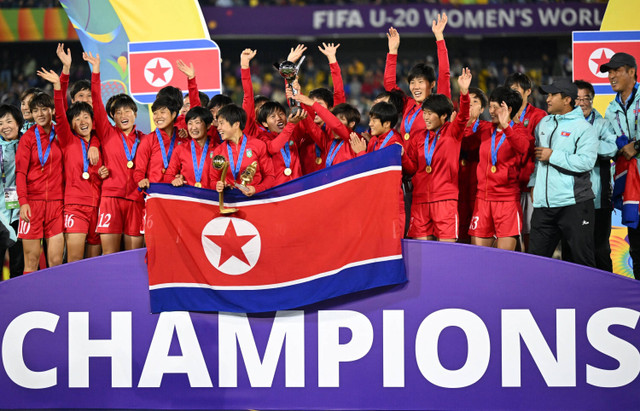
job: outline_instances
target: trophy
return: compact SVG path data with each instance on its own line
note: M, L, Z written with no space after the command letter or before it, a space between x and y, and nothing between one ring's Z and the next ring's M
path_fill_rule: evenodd
M257 165L259 164L255 161L246 167L245 171L241 175L240 177L243 183L239 184L235 184L236 187L246 193L248 191L247 186L253 179L257 170Z
M229 163L223 156L219 155L213 158L212 165L216 170L221 170L221 176L220 181L225 182ZM230 214L234 213L239 210L235 208L224 208L224 199L223 192L219 192L219 202L220 214Z
M299 70L299 69L305 58L303 55L297 65L290 61L284 61L278 65L279 64L274 64L280 75L284 78L286 82L286 86L290 89L293 95L297 94L297 91L293 88L292 83L296 80ZM301 110L299 102L292 98L289 98L289 105L291 108L291 114L295 115Z

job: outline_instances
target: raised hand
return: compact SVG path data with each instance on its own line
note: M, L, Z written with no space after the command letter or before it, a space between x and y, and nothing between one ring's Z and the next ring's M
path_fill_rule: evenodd
M462 73L458 78L458 83L461 95L462 94L467 94L470 84L471 84L472 76L469 68L463 68Z
M321 53L322 53L326 56L330 64L337 62L336 55L337 50L340 46L340 44L328 43L329 44L323 42L321 46L317 46Z
M364 139L360 138L357 133L353 132L351 132L349 142L353 151L357 154L361 152L366 151L367 145Z
M503 101L500 106L500 107L497 112L498 116L499 123L501 128L504 129L508 127L510 122L509 112L508 107L504 101Z
M71 53L69 47L65 53L64 47L64 43L58 43L56 53L59 59L63 65L63 73L68 75L70 72L70 68L72 61Z
M195 70L193 66L193 63L189 63L189 67L181 60L177 60L176 63L177 67L182 73L186 75L188 79L193 79L195 76Z
M100 72L100 58L98 53L96 53L95 57L93 56L91 52L83 52L83 59L92 65L92 69L93 73L97 73L96 74Z
M288 118L288 122L293 124L297 124L298 123L306 118L308 113L304 110L302 110L298 109L295 115L293 111L289 114Z
M305 95L301 93L299 93L293 96L292 97L292 98L299 102L308 106L312 106L314 102L312 99Z
M442 13L442 15L438 14L437 19L438 20L433 20L432 25L432 31L434 34L436 38L436 40L442 40L444 39L443 34L445 28L448 20L446 13Z
M290 52L287 58L287 61L294 62L294 63L298 60L300 59L303 54L307 49L307 47L303 44L298 44L295 48L291 48Z
M257 50L252 50L248 48L243 50L240 57L241 67L242 68L249 68L249 64L252 59L254 58L257 53Z
M43 79L53 84L54 90L59 90L61 89L60 78L57 73L56 73L52 70L47 70L43 68L39 69L41 70L37 70L37 75Z
M398 32L395 28L391 27L390 27L387 34L389 54L397 54L399 48L400 42L400 36Z

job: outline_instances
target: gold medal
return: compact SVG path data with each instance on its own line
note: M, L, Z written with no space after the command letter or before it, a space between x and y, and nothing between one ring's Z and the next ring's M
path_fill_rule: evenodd
M134 167L134 162L130 160L130 161L127 162L127 168L131 169L132 168Z
M405 140L409 140L410 139L410 135L409 133L405 133L404 138Z
M199 182L196 182L195 185L196 188L201 188L202 186L203 185Z
M322 162L322 158L320 157L316 157L315 161L316 163L316 164L320 165Z
M429 165L427 165L425 170L427 173L431 173L432 171L432 167Z
M82 178L86 180L88 180L90 176L88 172L83 172L82 174Z
M497 169L497 168L494 164L491 168L491 172L494 173L496 173Z
M167 169L163 168L161 170L163 175L164 173L165 175L166 170Z
M464 166L462 167L466 166L467 163L465 159L462 159L460 162L461 166Z
M44 172L45 170L43 166L41 169L41 172Z
M284 173L285 176L290 176L292 174L292 170L289 168L285 168Z

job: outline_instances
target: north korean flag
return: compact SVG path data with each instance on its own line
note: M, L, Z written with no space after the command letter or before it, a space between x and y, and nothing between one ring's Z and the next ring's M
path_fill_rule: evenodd
M152 312L181 310L194 311L266 312L299 307L342 295L372 288L406 282L401 246L403 231L399 219L400 201L397 190L401 182L400 146L392 146L289 182L249 197L243 196L238 189L225 190L225 206L239 209L235 214L221 214L217 192L193 187L175 187L165 184L152 184L148 192L146 207L146 234L151 307Z
M573 80L584 80L593 84L596 94L615 94L610 86L607 73L600 73L599 69L602 64L607 63L614 54L619 52L623 52L633 55L636 59L640 59L640 31L582 31L573 33Z
M160 89L168 85L180 88L183 92L187 93L187 77L177 70L176 60L183 60L186 64L193 63L199 90L211 96L221 93L221 82L220 51L216 43L209 39L198 39L194 40L163 41L153 42L128 42L129 64L129 89L133 98L139 102L145 104L153 103L157 93Z

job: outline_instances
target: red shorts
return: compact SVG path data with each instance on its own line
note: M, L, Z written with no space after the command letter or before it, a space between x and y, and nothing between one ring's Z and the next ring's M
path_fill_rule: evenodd
M29 222L24 221L20 218L19 222L18 237L22 239L33 239L50 238L58 234L63 233L63 200L51 200L47 201L41 200L29 200L29 204L31 211L31 217Z
M99 235L96 231L98 220L98 208L93 206L70 204L64 205L64 223L65 233L76 233L87 234L86 240L88 244L95 245L101 244Z
M440 239L458 239L458 204L457 200L444 200L428 203L412 204L408 236L412 238L417 238L429 236L434 236Z
M98 223L96 231L100 234L123 234L131 236L140 236L140 229L142 222L142 216L144 208L144 203L117 197L102 197L99 210Z
M474 213L469 228L469 235L477 237L486 238L494 237L499 238L519 236L522 230L522 211L519 201L488 201L478 198L476 200Z

